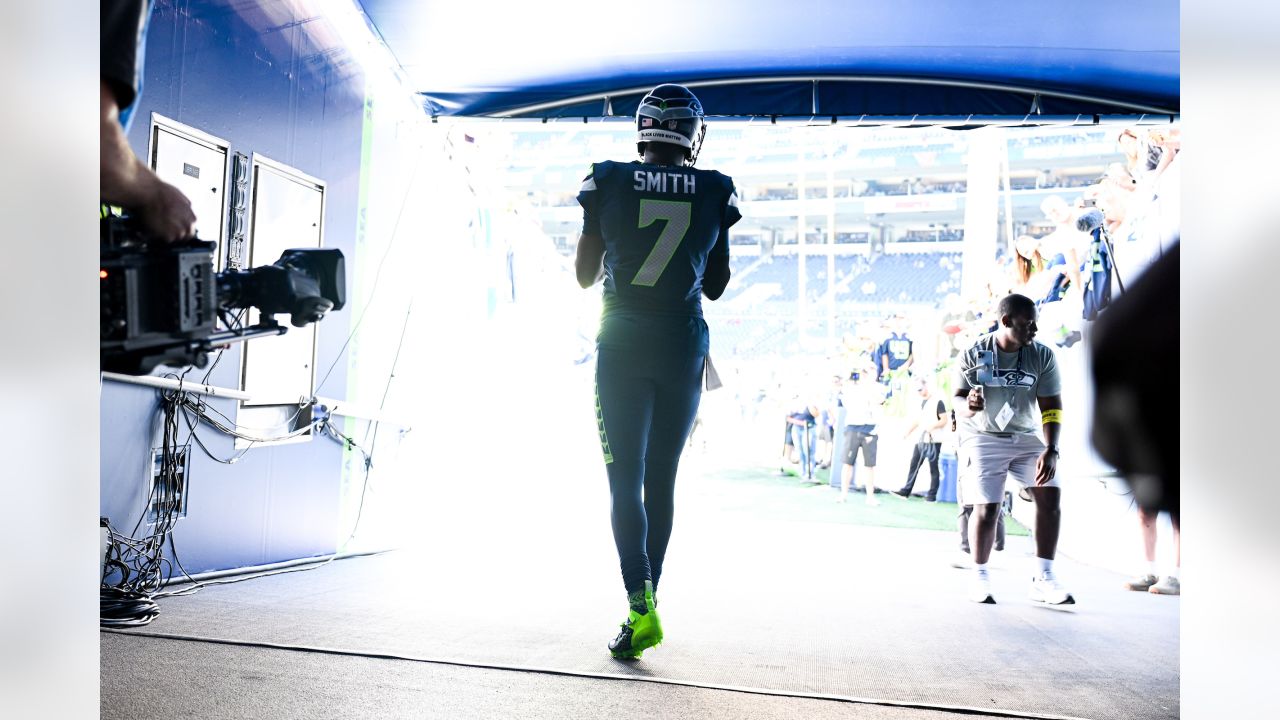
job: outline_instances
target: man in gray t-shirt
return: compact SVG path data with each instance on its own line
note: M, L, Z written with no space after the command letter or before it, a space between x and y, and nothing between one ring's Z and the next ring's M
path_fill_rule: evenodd
M1026 434L1035 436L1041 431L1039 398L1061 395L1061 381L1055 357L1051 348L1035 341L1013 352L1005 352L998 343L999 331L982 337L961 355L955 384L957 396L967 396L972 388L981 385L986 407L995 412L979 412L958 422L960 434L979 432L996 435ZM994 353L989 375L981 369L980 357L981 353ZM1001 423L1000 412L1007 403L1012 413L1005 423Z
M1027 488L1036 505L1035 541L1038 567L1032 581L1031 599L1049 604L1074 604L1074 598L1055 581L1053 566L1060 525L1060 489L1055 478L1062 407L1060 378L1052 349L1035 341L1037 312L1035 304L1025 296L1014 294L1001 299L999 327L994 333L982 337L960 357L955 384L955 411L958 419L960 476L960 495L965 505L973 504L975 521L970 524L971 546L976 577L971 597L976 602L994 604L987 569L1006 480L1010 477ZM1036 436L1037 427L1043 431L1044 443Z

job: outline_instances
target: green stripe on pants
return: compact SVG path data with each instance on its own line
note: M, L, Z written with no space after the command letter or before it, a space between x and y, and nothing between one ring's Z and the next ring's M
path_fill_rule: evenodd
M603 415L599 392L598 380L595 385L595 409L598 428L598 432L605 463L609 464L613 462L613 456L611 452L603 417Z

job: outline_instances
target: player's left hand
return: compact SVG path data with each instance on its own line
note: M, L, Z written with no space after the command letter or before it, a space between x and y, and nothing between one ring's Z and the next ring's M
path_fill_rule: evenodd
M1058 459L1058 454L1047 449L1039 457L1036 468L1036 482L1037 486L1042 486L1053 479L1056 473L1056 466Z

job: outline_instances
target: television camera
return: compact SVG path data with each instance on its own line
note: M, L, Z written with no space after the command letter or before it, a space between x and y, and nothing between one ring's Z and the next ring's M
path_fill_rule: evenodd
M214 273L213 266L215 243L197 240L174 243L152 241L130 218L111 215L101 220L101 370L132 375L147 374L159 364L204 366L213 347L260 337L284 334L288 330L272 316L287 313L294 328L321 320L329 310L339 310L345 305L345 261L340 249L289 249L272 265ZM256 307L262 316L259 322L247 327L236 320L231 311ZM218 330L217 319L222 318L225 330Z

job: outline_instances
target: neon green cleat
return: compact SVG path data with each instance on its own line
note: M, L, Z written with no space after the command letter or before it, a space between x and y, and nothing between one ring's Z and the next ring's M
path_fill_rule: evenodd
M659 616L656 611L656 602L651 581L646 581L644 589L631 594L629 598L630 611L627 620L622 624L619 634L608 646L612 656L617 659L639 659L644 650L659 645L663 639L663 633Z

